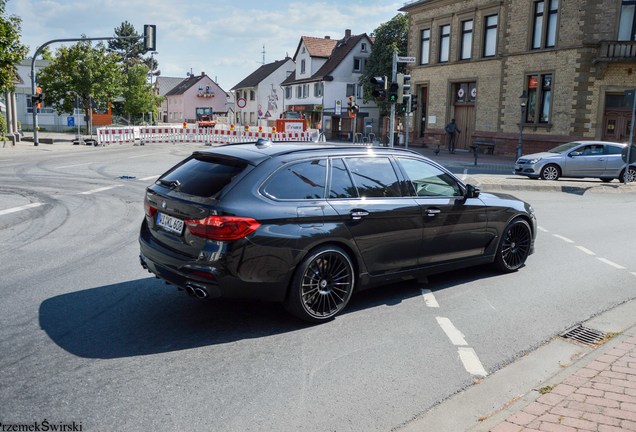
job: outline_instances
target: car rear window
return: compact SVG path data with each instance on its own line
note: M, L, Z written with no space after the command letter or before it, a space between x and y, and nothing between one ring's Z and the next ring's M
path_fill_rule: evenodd
M247 163L237 160L237 161L198 156L192 156L159 179L160 183L165 184L173 183L180 192L201 197L215 197L231 182L233 178L242 172L246 168Z

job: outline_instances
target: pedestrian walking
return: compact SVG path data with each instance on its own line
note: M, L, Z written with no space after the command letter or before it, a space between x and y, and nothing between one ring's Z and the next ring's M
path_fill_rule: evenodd
M455 153L455 146L458 134L461 133L455 122L454 117L449 124L445 128L445 130L448 135L448 149L449 153Z

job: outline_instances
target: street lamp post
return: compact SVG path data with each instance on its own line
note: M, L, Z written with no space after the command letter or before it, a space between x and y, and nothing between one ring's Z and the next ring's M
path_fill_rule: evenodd
M516 156L518 160L523 154L523 125L525 121L526 104L528 97L526 91L524 90L519 99L520 99L521 114L519 124L519 143L518 141Z

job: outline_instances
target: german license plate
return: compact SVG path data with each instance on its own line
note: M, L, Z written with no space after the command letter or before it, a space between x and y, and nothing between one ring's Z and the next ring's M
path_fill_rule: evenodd
M165 214L159 212L157 218L156 224L161 227L170 232L175 233L181 235L185 223L181 220Z

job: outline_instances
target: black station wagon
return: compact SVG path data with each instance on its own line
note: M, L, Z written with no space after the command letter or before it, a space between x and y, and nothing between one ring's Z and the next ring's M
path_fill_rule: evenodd
M462 182L441 166L413 151L392 148L359 146L353 147L307 143L276 143L261 141L256 143L232 145L197 151L164 174L145 191L145 219L140 230L141 266L200 300L218 297L264 299L283 302L287 310L299 318L313 322L329 320L345 308L353 292L376 285L487 263L505 272L517 271L533 251L536 232L535 215L530 205L509 195L486 193Z

